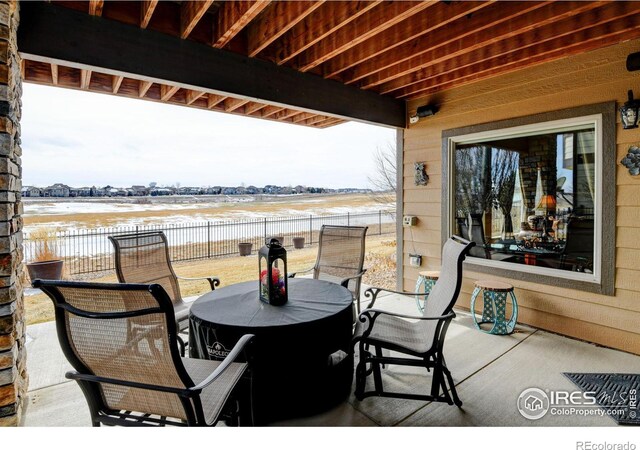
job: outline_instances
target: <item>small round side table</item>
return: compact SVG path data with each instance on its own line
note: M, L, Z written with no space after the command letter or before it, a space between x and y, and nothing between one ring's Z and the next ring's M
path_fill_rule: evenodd
M517 321L518 309L517 300L515 295L513 286L504 282L489 280L480 280L475 283L475 288L471 297L471 311L476 327L480 330L491 334L502 335L510 334L514 331ZM476 300L481 290L483 293L483 306L481 320L477 320L475 309ZM506 316L507 296L509 296L511 301L512 306L511 317L507 320ZM482 329L480 325L489 323L493 326L488 330Z
M417 306L421 314L424 310L424 309L428 295L433 287L438 279L440 274L440 271L423 271L419 273L415 289L415 293L423 293L428 294L424 296L415 296Z

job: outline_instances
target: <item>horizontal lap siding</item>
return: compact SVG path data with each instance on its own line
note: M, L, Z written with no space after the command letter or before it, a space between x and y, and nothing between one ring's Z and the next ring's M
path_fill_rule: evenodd
M640 41L636 40L487 80L443 92L433 99L428 98L410 103L409 110L432 101L439 104L440 110L437 115L423 119L405 131L403 213L414 215L420 219L412 234L404 228L403 283L406 290L414 289L419 270L439 270L442 183L441 134L443 130L614 100L621 104L625 102L627 89L635 88L639 97L638 73L625 71L626 55L640 50ZM533 326L631 352L640 354L640 177L633 177L619 163L630 145L640 143L640 129L624 131L618 119L617 129L616 258L615 296L608 296L508 279L515 287L520 308L519 321ZM497 278L490 275L466 272L458 306L468 309L474 281L480 278ZM413 179L413 163L426 161L430 184L426 187L415 187ZM418 269L409 266L409 253L423 254L423 266Z

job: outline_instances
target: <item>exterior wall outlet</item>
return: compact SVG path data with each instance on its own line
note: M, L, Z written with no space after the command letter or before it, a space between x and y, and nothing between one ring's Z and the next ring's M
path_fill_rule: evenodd
M411 227L416 225L417 223L417 217L415 216L403 216L403 226L406 227Z
M410 265L414 267L421 267L422 257L423 256L415 254L411 254L409 255L410 259Z

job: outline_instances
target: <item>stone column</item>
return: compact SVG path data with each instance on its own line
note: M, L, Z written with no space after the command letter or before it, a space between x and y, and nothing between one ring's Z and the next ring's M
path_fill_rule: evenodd
M28 380L26 369L25 334L23 287L24 280L22 243L21 164L20 129L22 81L21 61L17 51L17 29L19 21L19 4L17 0L0 1L0 426L17 426L21 415L22 404L26 395Z

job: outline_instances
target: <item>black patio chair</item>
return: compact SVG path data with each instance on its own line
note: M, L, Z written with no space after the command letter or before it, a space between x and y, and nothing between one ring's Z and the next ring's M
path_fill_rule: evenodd
M250 402L238 402L234 396L234 388L247 368L247 363L234 362L253 336L245 334L222 362L180 357L177 341L177 331L172 302L161 285L94 283L35 280L33 285L46 293L54 303L58 337L64 354L76 371L67 372L66 377L77 381L89 405L92 425L153 426L167 425L190 426L213 426L222 417L237 425L241 408L250 408Z
M313 272L313 278L332 282L340 284L350 290L355 301L358 314L360 310L359 304L361 280L367 269L363 269L365 252L365 240L368 227L324 225L320 229L317 260L312 268L291 274L290 277L294 277L299 274Z
M217 277L187 278L177 276L172 268L167 239L163 231L153 231L138 233L113 235L108 237L114 247L116 272L119 282L123 283L160 284L166 291L174 306L174 311L177 325L180 332L188 330L188 321L190 304L184 301L180 291L179 280L194 281L207 280L212 290L221 283ZM184 341L179 337L183 355L184 353Z
M448 326L455 315L453 308L460 291L462 280L462 263L474 243L453 235L444 245L442 255L442 265L439 279L428 294L421 294L391 291L376 287L365 290L365 297L371 298L371 302L359 317L360 324L352 343L354 348L359 345L359 360L356 370L356 382L355 397L360 400L370 396L393 397L420 400L445 402L449 404L462 405L455 388L451 374L446 365L443 353L444 340ZM428 370L433 369L433 376L430 395L421 394L390 392L384 390L381 372L382 365L403 365L424 367ZM411 316L373 308L375 302L380 292L389 292L407 296L413 301L416 295L428 295L422 316ZM366 378L373 373L374 390L365 392ZM405 357L384 356L383 349L400 353Z

